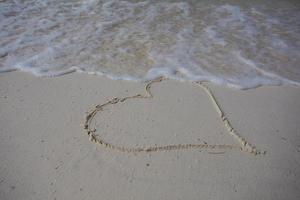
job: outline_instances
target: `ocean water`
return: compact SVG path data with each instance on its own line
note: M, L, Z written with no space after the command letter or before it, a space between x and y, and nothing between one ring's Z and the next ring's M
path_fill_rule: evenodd
M111 78L138 81L148 80L163 75L174 79L192 81L207 81L242 89L252 88L262 85L272 85L289 84L300 85L300 1L276 0L255 0L251 1L237 0L233 1L195 0L178 1L172 0L157 1L117 0L0 0L0 72L19 70L29 72L39 76L57 76L76 71L88 73L105 75Z

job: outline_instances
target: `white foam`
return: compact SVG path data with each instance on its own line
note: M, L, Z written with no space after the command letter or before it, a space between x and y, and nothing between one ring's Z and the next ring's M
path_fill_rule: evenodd
M163 76L178 80L197 81L209 81L228 86L242 89L256 87L262 85L294 84L299 85L300 81L300 39L300 12L291 5L277 6L278 1L274 1L274 7L264 2L259 3L235 5L216 3L204 3L200 1L184 1L180 2L168 1L161 2L153 1L140 2L109 0L100 1L96 0L79 0L67 1L53 0L49 1L41 0L11 1L0 2L0 72L19 70L29 72L39 76L57 76L75 72L104 75L114 79L120 79L134 81L143 81Z

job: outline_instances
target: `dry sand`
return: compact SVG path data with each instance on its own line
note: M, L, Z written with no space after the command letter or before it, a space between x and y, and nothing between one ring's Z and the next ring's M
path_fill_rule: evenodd
M222 151L204 150L178 150L163 152L132 154L116 152L98 146L90 142L83 128L85 113L95 105L106 101L114 97L133 95L144 91L144 84L111 80L104 77L80 74L71 74L54 78L38 78L22 72L0 73L0 200L13 199L126 199L231 199L300 199L300 88L288 86L262 87L245 91L234 90L210 84L209 85L234 127L242 136L262 150L268 151L265 155L255 156L235 150ZM224 127L205 92L192 83L183 83L168 80L151 86L155 98L144 100L133 100L106 109L96 117L95 124L98 135L115 144L135 147L141 145L160 145L182 143L237 144Z

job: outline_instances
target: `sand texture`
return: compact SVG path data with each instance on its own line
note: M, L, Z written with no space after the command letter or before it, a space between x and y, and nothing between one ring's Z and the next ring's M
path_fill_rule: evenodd
M115 151L90 141L84 129L86 117L97 106L110 101L116 97L121 98L142 94L148 95L144 91L146 84L122 81L114 81L103 77L76 73L53 78L37 77L21 72L0 73L0 199L116 199L264 199L300 199L300 88L289 86L265 87L243 91L230 89L212 84L207 84L234 130L249 143L267 153L257 155L234 148L181 148L170 151L147 151L137 152ZM213 144L222 144L234 147L240 142L230 135L207 93L194 83L185 83L167 80L151 85L151 98L131 99L103 107L89 124L97 130L92 133L113 145L137 149L141 147L159 147L174 144L198 144L205 147Z

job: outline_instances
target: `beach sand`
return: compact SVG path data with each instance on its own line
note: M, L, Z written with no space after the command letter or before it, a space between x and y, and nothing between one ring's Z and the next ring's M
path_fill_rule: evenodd
M254 155L236 150L225 150L197 149L133 154L123 153L98 146L90 141L83 128L86 112L98 104L104 103L114 97L121 97L143 93L145 84L132 82L110 80L106 77L75 73L53 78L38 77L21 72L0 73L0 199L31 199L151 199L228 199L232 200L275 199L300 199L300 88L289 86L266 86L245 91L230 89L212 84L208 84L232 125L244 138L259 149L268 152L264 155ZM201 88L194 84L168 80L151 85L154 98L139 100L135 99L109 107L97 115L93 124L97 129L97 134L111 143L130 147L187 143L227 144L237 145L237 141L229 135L207 95Z

